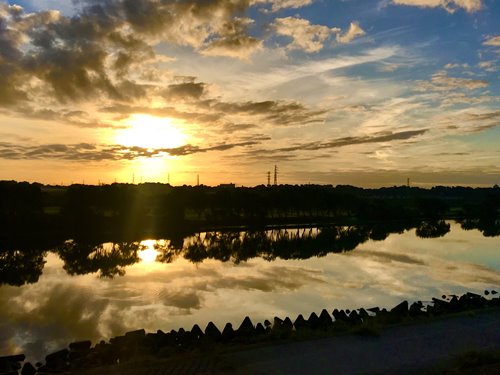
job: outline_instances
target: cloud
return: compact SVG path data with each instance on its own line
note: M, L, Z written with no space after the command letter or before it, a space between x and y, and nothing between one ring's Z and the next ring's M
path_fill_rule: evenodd
M101 331L101 327L109 325L112 318L108 315L110 304L108 300L97 297L92 293L78 286L61 284L56 281L51 283L48 288L34 288L16 289L16 298L10 299L1 312L1 322L10 322L11 329L17 334L10 336L9 340L22 342L21 350L30 358L37 360L41 359L49 352L57 350L68 345L68 340L78 340L89 339L94 342L106 336ZM113 322L115 334L125 331L124 326L119 322Z
M483 45L490 46L494 46L499 47L500 45L500 35L496 36L491 36L486 39L483 43Z
M121 145L100 145L87 143L73 144L53 144L26 146L7 142L0 142L0 158L14 160L29 160L54 159L76 161L131 160L145 157L150 158L165 155L182 156L213 151L223 151L239 147L243 147L255 145L262 141L258 139L231 143L223 143L202 147L189 144L173 148L160 148L154 149L135 146L130 147Z
M448 76L446 71L442 71L437 73L432 76L430 81L422 81L417 84L417 90L422 91L449 91L462 89L471 90L475 90L486 87L490 84L486 81L473 79L453 77Z
M202 302L198 292L194 290L181 291L177 291L173 290L164 289L159 292L158 296L164 305L186 310L196 309L200 309Z
M482 9L482 0L392 0L392 4L400 5L435 8L440 6L448 11L448 12L453 13L458 9L462 8L463 9L470 13L476 12Z
M249 18L236 18L225 23L219 34L219 37L207 44L201 51L202 55L215 56L223 56L239 58L246 61L253 53L262 48L262 41L248 35L248 26L255 22Z
M163 96L167 99L180 99L195 100L199 99L205 93L206 89L206 84L199 82L195 82L192 79L191 81L173 84L169 85L165 91L164 89Z
M217 102L211 107L225 114L241 114L260 117L269 123L280 126L295 125L302 125L312 123L324 122L325 110L313 110L308 108L302 104L296 102L278 101L261 101L259 102L250 101L246 102Z
M427 265L423 260L408 255L395 253L386 252L369 250L364 249L356 253L356 257L366 257L377 260L384 263L389 263L396 262L414 265Z
M254 152L258 153L271 154L277 153L301 151L314 151L326 149L330 149L342 147L362 144L379 143L406 140L425 134L428 130L426 128L422 130L413 130L394 133L390 132L371 136L346 137L335 139L328 141L320 141L304 143L299 144L287 147L279 148L272 150L258 150Z
M444 66L444 69L454 69L459 68L468 69L469 67L470 66L466 63L462 64L453 63L449 63Z
M341 29L335 28L331 28L321 25L313 25L307 19L292 17L288 17L284 18L276 18L272 26L276 33L283 36L292 37L292 42L286 47L289 49L301 49L307 52L319 52L323 47L325 41L329 38L331 34L339 33Z
M351 22L348 31L342 34L338 34L337 37L337 41L340 43L344 44L349 43L356 38L365 35L365 31L361 28L357 22Z
M470 96L465 94L461 92L452 92L443 96L441 102L441 106L447 106L459 104L477 104L491 102L500 100L500 98L492 96L487 95L475 96Z
M252 0L253 5L254 4L272 4L271 10L272 12L276 12L283 9L291 8L293 9L303 7L312 4L314 0Z
M287 17L285 18L276 18L271 26L277 35L289 37L293 40L287 46L288 49L300 49L306 52L318 52L323 48L325 43L332 35L336 35L336 42L343 44L350 43L356 38L365 34L365 31L359 26L358 22L351 22L349 28L346 32L342 33L340 28L330 28L326 26L311 24L309 20L295 17Z
M139 77L132 68L150 62L158 62L154 47L161 42L190 47L203 54L246 58L261 46L261 41L247 34L252 19L237 17L249 8L249 0L217 0L206 2L192 0L171 2L151 0L111 0L104 2L89 0L79 0L80 12L71 17L65 16L56 11L41 11L27 14L20 6L0 3L0 105L12 105L21 101L34 100L42 96L32 94L43 92L43 97L54 97L61 103L91 99L98 99L102 96L115 100L127 100L139 98L147 91L138 81Z

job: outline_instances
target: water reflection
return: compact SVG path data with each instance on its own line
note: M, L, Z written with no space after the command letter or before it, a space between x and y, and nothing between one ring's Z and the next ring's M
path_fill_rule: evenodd
M238 324L243 316L248 315L255 321L318 312L322 309L368 307L376 306L391 307L403 299L422 300L441 294L460 294L467 290L480 292L485 289L497 289L500 284L498 248L500 238L485 237L480 232L461 230L461 224L451 223L445 236L421 239L416 237L416 229L409 230L411 226L395 223L387 226L347 226L240 232L207 232L186 237L182 240L93 242L67 241L49 251L45 248L26 250L26 254L35 256L38 267L32 279L26 275L13 280L12 276L16 271L21 275L32 266L13 248L1 251L1 283L0 294L0 353L23 352L32 358L65 346L72 341L90 339L95 342L141 327L149 331L191 328L195 322L204 328L210 320L222 327L227 322ZM10 279L5 277L8 264L13 265Z
M437 238L445 236L450 230L450 223L440 220L416 222L388 222L364 225L310 227L239 231L215 231L199 233L185 237L172 234L171 239L135 241L107 241L102 239L86 240L82 239L62 241L61 245L36 248L36 239L29 242L3 244L0 253L0 284L20 286L24 284L37 282L43 270L48 251L55 252L64 263L63 268L69 275L80 275L95 273L102 278L111 278L124 275L127 267L140 262L145 264L157 262L166 264L171 263L181 257L195 264L201 263L210 259L238 264L254 258L261 258L267 261L301 259L308 259L312 257L323 257L328 254L352 251L368 240L383 241L391 234L400 234L416 227L415 235L421 238ZM500 223L468 220L461 222L461 227L466 230L477 228L486 236L500 235Z
M139 242L101 243L97 244L77 242L71 239L55 250L59 256L64 262L63 268L71 275L79 275L98 272L100 277L113 277L117 275L125 275L124 267L137 263L140 259L139 252L145 250L146 246Z
M0 284L7 284L15 286L21 286L27 283L36 283L41 275L45 264L45 259L47 252L36 250L0 250Z

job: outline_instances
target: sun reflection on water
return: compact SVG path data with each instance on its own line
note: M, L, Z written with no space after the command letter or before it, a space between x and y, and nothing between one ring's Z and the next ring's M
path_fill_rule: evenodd
M154 263L157 259L159 253L155 248L154 244L155 246L156 241L154 240L145 240L140 242L140 246L144 248L138 252L138 256L141 260L141 262L145 264Z

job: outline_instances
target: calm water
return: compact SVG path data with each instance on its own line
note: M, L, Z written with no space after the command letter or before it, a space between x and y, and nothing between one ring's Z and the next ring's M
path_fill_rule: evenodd
M85 263L74 254L79 251L73 242L65 243L63 251L43 253L46 262L37 282L18 286L0 285L0 355L23 351L32 360L41 359L48 351L60 349L75 340L90 339L94 342L112 337L133 329L144 328L148 331L190 328L196 323L203 328L212 320L220 329L228 321L238 326L244 316L249 315L255 323L275 316L295 318L298 314L318 313L324 308L391 307L402 300L428 300L434 296L471 291L481 292L486 289L498 289L500 285L500 237L486 237L476 230L463 231L457 223L451 223L451 230L441 238L418 238L414 229L390 235L383 240L374 241L354 233L336 249L314 250L314 246L326 246L318 238L319 230L295 230L262 232L242 245L241 237L246 233L234 233L218 238L205 234L185 239L178 250L168 241L145 241L130 248L121 247L122 267L114 267L115 263L104 256L113 252L113 244L104 244L89 255L85 252ZM264 240L275 243L273 252L254 249L262 245ZM96 269L93 262L103 257L99 264L107 264L105 271ZM227 244L239 245L238 258ZM98 277L103 274L115 274L114 278ZM84 274L72 276L68 273Z

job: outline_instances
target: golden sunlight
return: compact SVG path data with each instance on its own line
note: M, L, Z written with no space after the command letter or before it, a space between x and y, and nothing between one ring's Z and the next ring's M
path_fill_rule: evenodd
M151 263L155 262L159 253L154 247L156 241L154 240L145 240L140 243L144 248L144 249L139 251L138 255L142 262L143 263Z
M126 146L136 146L149 149L168 148L174 148L183 145L187 137L180 129L179 125L175 124L171 118L162 118L144 114L133 114L123 121L127 128L117 131L115 141L119 144Z

